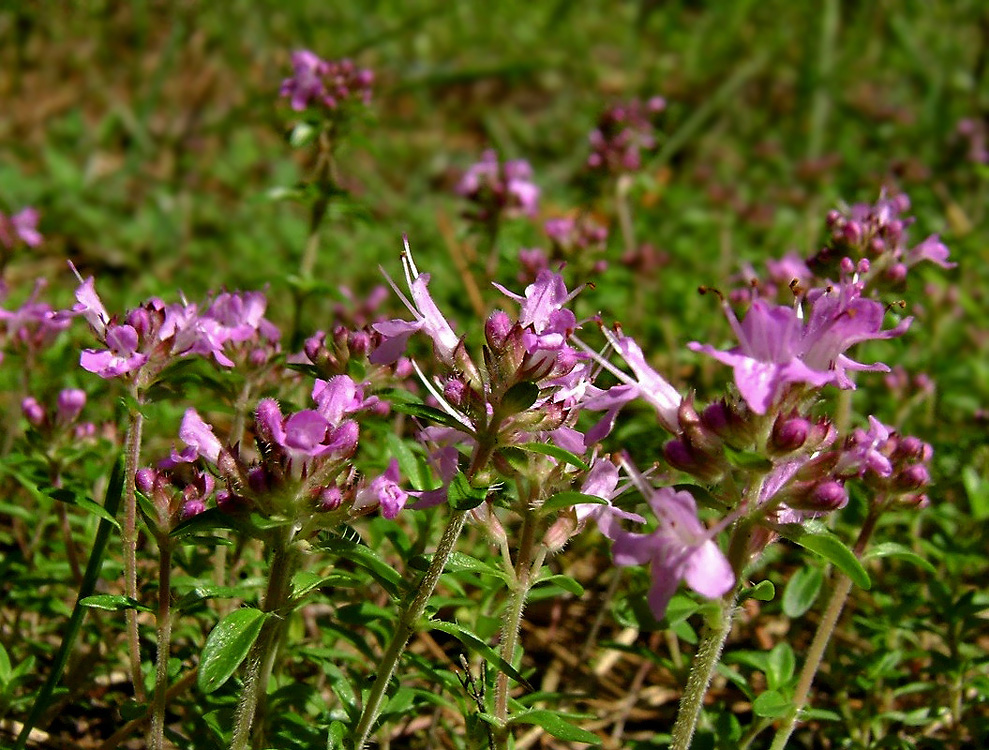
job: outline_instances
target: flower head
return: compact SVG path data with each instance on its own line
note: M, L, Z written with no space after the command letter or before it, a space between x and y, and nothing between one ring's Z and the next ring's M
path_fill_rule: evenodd
M860 297L860 289L851 283L839 286L812 290L807 296L811 311L805 320L794 307L772 305L763 300L754 301L742 322L726 307L726 314L740 344L727 352L694 341L689 345L692 350L705 353L734 368L735 381L740 393L755 413L764 414L779 400L788 384L803 383L818 388L830 383L847 390L856 387L847 374L848 370L888 370L885 364L864 365L849 358L843 353L853 345L867 340L891 338L902 334L912 321L909 317L892 329L882 330L885 309L880 302Z
M650 534L640 534L618 530L614 533L612 552L616 565L623 566L650 563L653 582L648 595L650 608L657 619L662 617L671 598L681 580L698 593L709 598L723 596L734 585L735 577L729 562L698 517L694 499L689 492L663 488L653 491L649 497L649 504L659 521L657 529Z

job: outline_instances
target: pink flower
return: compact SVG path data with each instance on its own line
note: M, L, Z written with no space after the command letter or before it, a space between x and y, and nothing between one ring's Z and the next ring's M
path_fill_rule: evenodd
M401 257L412 301L406 298L389 278L393 288L414 317L413 322L397 319L374 324L372 328L383 336L381 343L370 356L370 361L375 364L391 364L397 361L405 351L407 341L412 334L421 331L432 339L437 357L445 364L454 366L454 353L460 342L452 327L439 310L428 291L429 274L421 274L414 263L407 237L403 237L405 251Z
M9 250L13 250L19 241L32 248L41 244L43 238L37 230L39 215L36 209L28 207L9 217L0 212L0 244Z
M616 565L623 566L650 563L653 582L648 595L649 607L657 619L662 618L671 597L682 580L697 593L709 598L721 597L731 589L735 581L734 573L726 557L698 518L694 498L687 492L664 488L653 491L648 503L659 520L659 527L650 534L639 534L618 530L614 531L612 552Z
M739 346L727 352L694 341L688 345L692 350L705 353L734 368L735 382L743 398L756 413L764 415L781 396L786 386L792 383L805 383L817 389L829 383L848 390L855 387L846 370L888 370L885 364L864 365L845 356L844 351L862 341L891 338L902 334L912 321L909 317L892 329L882 330L885 309L880 302L860 297L858 286L846 284L836 288L816 289L806 295L812 309L805 321L793 307L771 305L763 300L755 300L741 323L726 306L726 314L739 341Z

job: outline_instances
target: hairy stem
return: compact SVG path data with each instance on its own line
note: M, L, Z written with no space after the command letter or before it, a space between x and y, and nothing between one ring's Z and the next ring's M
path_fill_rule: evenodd
M419 583L409 593L412 599L407 599L389 645L378 666L376 676L355 731L355 750L363 749L371 733L374 724L380 712L388 684L407 645L416 623L422 615L459 537L466 519L467 511L452 510L429 566ZM495 447L493 440L479 440L467 476L471 481L487 463ZM493 434L497 425L490 428Z
M518 645L521 619L534 575L533 553L535 548L535 515L528 507L523 514L523 522L514 573L514 579L510 587L508 603L502 626L500 638L500 655L509 664L513 664L516 649ZM496 733L496 748L507 748L508 732L504 725L508 717L509 675L501 671L497 678L495 698L495 716L500 723ZM544 558L540 555L539 562Z
M137 600L137 578L136 551L138 536L137 525L136 474L139 465L142 440L143 418L139 399L134 399L138 401L138 407L132 407L129 414L129 421L125 444L124 528L122 536L125 595L133 600ZM130 662L130 674L136 700L140 702L146 701L146 693L142 676L137 611L131 608L125 611L128 647Z
M415 624L422 615L443 571L466 520L467 511L452 511L430 564L412 598L404 608L389 645L378 666L377 674L355 732L357 737L354 747L358 750L363 748L369 737L374 723L380 711L388 684L395 671L399 660L412 634Z
M172 622L170 605L171 593L170 584L173 546L172 540L164 533L158 541L159 551L159 579L157 621L157 640L156 677L148 744L150 750L163 750L165 746L164 734L165 714L167 703L168 675Z
M267 688L280 642L286 615L284 609L290 598L291 578L296 564L297 552L292 541L294 530L286 526L272 543L271 565L262 610L269 614L251 651L243 691L237 712L230 750L245 750L250 742L252 728L257 723L260 733L265 708Z
M795 690L792 705L775 735L771 750L783 750L794 730L800 713L807 704L809 692L839 618L852 588L852 581L845 574L836 572L837 579L832 593L808 651ZM882 511L882 503L872 506L859 534L854 549L856 556L860 558L875 528Z
M732 627L740 584L736 584L718 603L719 610L716 617L709 620L691 667L687 685L681 699L672 735L671 750L688 750L699 719L704 699L718 663L724 646Z

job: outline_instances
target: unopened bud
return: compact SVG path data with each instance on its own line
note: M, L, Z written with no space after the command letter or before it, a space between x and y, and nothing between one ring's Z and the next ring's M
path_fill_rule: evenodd
M908 270L906 265L902 263L894 263L885 271L885 275L888 281L898 284L904 282L906 279L908 274Z
M181 520L186 520L199 514L206 510L206 506L205 501L201 498L194 498L189 500L188 500L183 504L180 516Z
M135 482L138 489L146 496L150 496L153 490L157 474L155 470L151 468L141 468L135 474Z
M57 401L57 413L58 419L61 423L66 424L73 422L79 415L86 402L86 396L85 392L79 389L64 389L58 394Z
M513 325L511 319L504 311L496 310L490 315L485 323L484 331L486 340L490 347L495 350L499 350L504 347Z
M823 513L837 510L847 505L848 499L847 489L840 482L833 480L826 480L821 482L807 486L805 491L797 492L787 496L785 501L788 506L796 510Z
M332 511L338 509L342 503L343 499L342 493L338 487L333 486L323 488L319 494L319 508L324 511Z
M349 352L352 357L362 357L366 355L371 347L371 337L366 331L353 331L348 335L347 346Z
M898 491L905 492L913 492L928 486L930 482L930 474L927 468L921 464L913 464L898 473L894 480L893 485Z
M450 378L444 385L443 394L447 401L454 406L461 406L467 393L467 386L463 381L457 378Z
M785 454L798 450L806 443L812 427L810 422L801 416L783 419L777 419L773 427L770 442L772 451Z
M139 307L130 311L126 317L125 322L134 328L140 338L147 336L150 331L151 325L151 317L148 311L143 307Z
M34 397L28 396L22 400L21 405L22 412L26 419L34 426L39 427L45 422L45 410L41 405Z

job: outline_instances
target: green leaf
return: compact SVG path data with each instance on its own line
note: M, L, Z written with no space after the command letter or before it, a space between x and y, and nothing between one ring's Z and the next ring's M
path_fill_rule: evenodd
M740 601L750 598L760 601L767 602L772 601L775 597L775 586L770 580L764 580L755 585L742 591L740 597Z
M608 505L607 501L599 497L575 491L566 490L555 494L545 501L540 508L540 512L546 514L564 508L568 508L578 504L595 504Z
M967 495L972 516L977 520L984 520L989 517L989 482L983 479L974 466L968 465L963 468L961 478Z
M792 647L785 641L778 644L769 652L766 667L767 684L771 689L776 690L783 689L793 676L796 664L796 660Z
M818 596L823 584L823 573L817 566L806 566L796 571L787 583L784 590L782 601L783 612L790 618L800 617L812 607Z
M536 582L532 588L550 586L555 587L572 594L577 597L583 596L584 590L583 586L577 580L565 575L551 575Z
M785 715L789 710L792 704L782 694L775 690L767 690L759 695L753 702L752 707L753 713L757 716L765 718L777 718Z
M540 390L536 383L529 381L515 383L503 396L500 403L501 416L508 416L522 412L530 408L538 398Z
M327 735L327 741L326 750L345 750L344 739L347 733L346 726L343 722L336 720L330 724Z
M222 586L208 584L195 587L177 600L174 606L178 610L184 610L210 599L219 598L235 598L248 599L255 595L255 590L246 587Z
M209 635L202 651L197 682L200 690L208 694L220 688L233 674L246 657L257 638L268 615L260 610L252 608L242 608L232 612L218 622Z
M176 539L180 539L192 535L199 535L218 530L242 530L246 525L246 519L232 515L217 508L210 508L181 522L171 531L170 536Z
M493 576L505 581L509 578L505 570L498 566L487 563L465 553L454 551L450 555L444 568L444 573L452 573L467 572ZM432 559L432 554L416 555L409 562L410 567L419 570L427 570Z
M396 411L410 415L424 420L438 423L463 432L468 431L468 427L452 416L441 410L421 403L398 403L392 402L392 408Z
M479 506L487 497L488 489L479 489L472 486L467 478L462 472L458 471L451 481L448 488L448 503L454 509L460 511L467 511Z
M878 543L866 552L863 558L867 560L875 558L892 557L905 560L914 564L933 574L937 572L935 567L927 560L903 545L895 542Z
M458 624L454 623L437 621L429 621L424 627L428 629L439 630L455 637L465 646L481 656L487 661L517 682L524 685L528 689L532 691L532 687L518 671L487 644L472 633Z
M853 552L842 541L819 522L807 522L803 524L783 524L772 527L781 535L832 563L844 573L858 586L865 589L871 588L871 582L868 574Z
M109 515L103 507L91 499L84 496L78 495L70 490L62 488L52 490L48 493L51 497L61 502L74 505L99 518L108 522L119 530L120 526L116 519ZM23 481L19 475L18 477L19 481Z
M566 741L600 745L602 741L598 736L571 723L560 716L557 712L545 709L533 709L515 715L508 721L508 725L529 724L540 726L556 738Z
M94 595L83 598L80 602L81 606L112 611L135 610L147 612L153 612L151 608L141 604L137 601L131 598L121 595Z
M390 456L396 459L403 475L409 479L415 489L420 490L434 489L435 485L427 467L424 462L419 461L411 449L408 442L403 440L393 432L387 432L385 436Z
M530 442L517 445L517 447L527 451L553 457L559 460L574 466L585 471L589 470L589 466L579 457L575 454L553 444Z
M375 551L364 545L348 539L335 538L324 542L320 545L324 550L355 563L369 572L386 590L392 596L399 597L402 587L402 578L400 574L386 563Z

